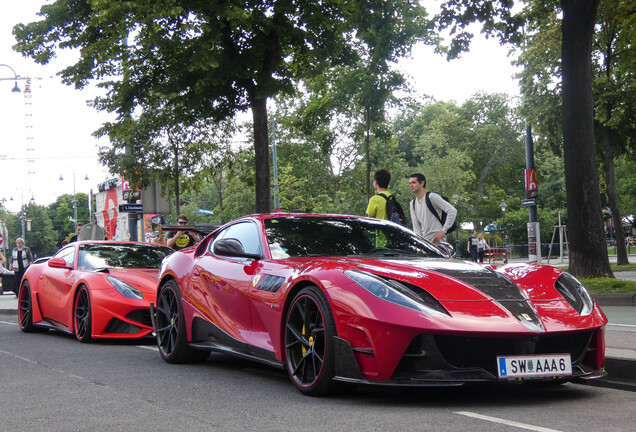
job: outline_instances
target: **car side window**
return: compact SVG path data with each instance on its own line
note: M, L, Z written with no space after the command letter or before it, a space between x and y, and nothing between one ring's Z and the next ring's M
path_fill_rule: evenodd
M53 256L56 258L63 258L67 265L68 266L74 268L75 254L75 248L76 247L72 246L61 250Z
M253 222L243 222L230 226L216 237L215 242L221 239L238 239L243 247L245 253L262 254L262 249L257 227Z

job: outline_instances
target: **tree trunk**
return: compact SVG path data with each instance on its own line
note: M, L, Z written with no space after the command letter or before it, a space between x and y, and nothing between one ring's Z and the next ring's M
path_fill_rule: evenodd
M614 229L617 252L617 265L629 265L621 214L616 194L616 188L614 166L613 145L612 147L610 127L605 126L601 126L604 151L604 159L606 175L606 186Z
M370 198L371 194L371 182L370 177L371 173L370 150L370 109L367 107L365 111L365 149L366 171L366 201L368 202Z
M174 156L174 165L173 176L175 195L175 202L176 218L180 213L180 187L179 182L180 176L179 155L179 151L178 146L173 144Z
M255 159L255 211L258 213L271 213L270 167L270 162L268 136L267 111L267 99L255 97L254 92L250 92L250 101L253 117L253 123Z
M591 54L592 40L597 9L600 0L561 0L563 12L562 30L563 118L563 145L568 214L570 255L569 270L574 276L599 277L612 274L609 263L606 241L601 214L600 191L594 137Z

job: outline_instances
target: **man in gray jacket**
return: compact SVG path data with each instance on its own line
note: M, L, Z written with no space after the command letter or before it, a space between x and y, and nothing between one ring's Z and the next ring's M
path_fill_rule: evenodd
M426 191L426 179L424 175L420 173L415 173L410 176L409 183L410 189L416 196L409 206L414 231L422 237L434 243L446 240L445 235L454 223L457 215L456 209L438 194ZM426 203L427 194L429 200L437 214L433 214ZM448 213L444 225L440 222L442 211Z

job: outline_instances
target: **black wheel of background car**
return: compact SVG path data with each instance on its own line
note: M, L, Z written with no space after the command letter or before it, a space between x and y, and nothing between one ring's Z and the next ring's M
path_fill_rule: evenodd
M182 302L179 288L174 280L170 280L161 285L156 312L156 335L157 343L161 355L164 360L170 363L182 363L199 362L204 360L209 356L209 352L193 348L188 345Z
M308 395L319 396L334 392L340 387L333 379L335 373L334 368L333 338L336 334L333 316L325 297L319 288L315 286L310 286L301 290L295 297L287 314L285 325L285 346L287 370L292 381L301 392Z
M31 291L28 281L24 281L18 293L18 318L21 331L28 333L42 331L46 330L34 326L33 321L33 313Z
M78 290L75 297L73 313L74 315L73 321L75 337L82 343L88 342L92 340L91 334L92 324L92 314L90 297L88 289L85 285L81 285Z

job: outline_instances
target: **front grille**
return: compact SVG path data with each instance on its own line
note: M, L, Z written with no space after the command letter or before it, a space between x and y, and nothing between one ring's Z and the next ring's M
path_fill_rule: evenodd
M146 326L152 326L149 309L139 309L133 311L126 315L126 318L132 321L134 321Z
M426 334L416 337L409 346L394 373L393 379L435 379L440 376L449 377L460 380L474 380L491 379L497 376L497 356L518 355L570 354L573 366L582 364L593 334L592 332L581 332L572 334L528 337L516 339L460 336L432 335Z
M141 327L136 326L121 320L114 318L109 324L106 330L106 333L131 334L135 334L141 331Z
M433 336L443 358L451 365L458 368L470 368L477 367L482 368L496 375L497 371L496 360L497 356L521 355L570 354L573 365L580 363L587 351L593 332L582 332L572 334L541 336L535 336L517 339L469 337L465 336Z

